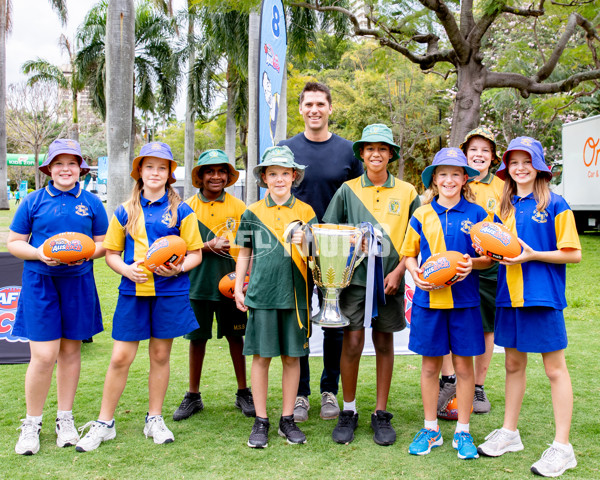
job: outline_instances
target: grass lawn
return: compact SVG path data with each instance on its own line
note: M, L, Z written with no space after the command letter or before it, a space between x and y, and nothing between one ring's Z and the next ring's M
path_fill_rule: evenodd
M27 365L0 365L0 402L4 405L0 423L0 458L5 466L0 478L15 479L82 479L181 479L224 478L307 479L311 478L344 479L380 478L443 479L518 479L534 477L528 469L553 439L554 428L549 383L545 375L540 355L529 355L528 384L519 426L525 450L498 458L483 458L473 461L460 461L451 446L452 422L440 423L446 443L426 457L411 456L406 452L412 437L422 427L423 415L419 388L420 356L397 356L389 404L398 437L395 446L381 447L373 444L369 418L375 401L375 358L362 359L357 400L360 418L355 441L348 446L335 444L330 438L335 422L319 420L318 380L322 367L321 358L310 358L313 374L310 419L301 426L308 438L307 445L291 446L276 434L281 400L281 365L275 358L272 364L268 408L272 424L269 446L266 450L252 450L245 445L254 419L245 418L234 406L236 385L225 339L209 341L201 385L205 410L185 421L173 422L171 417L187 388L187 340L175 339L171 362L171 380L164 407L164 416L176 439L173 444L157 446L141 432L147 407L148 342L142 342L116 413L117 438L103 445L97 451L80 454L72 448L58 449L55 444L54 419L56 408L56 390L53 382L46 404L40 451L36 456L24 457L13 453L20 419L26 414L23 381ZM597 420L600 391L600 327L600 234L583 235L583 263L567 266L569 307L565 312L570 342L567 357L573 383L575 404L571 439L580 465L562 478L600 479L600 425ZM105 331L94 338L94 343L83 345L81 378L74 409L77 426L98 416L104 378L111 352L111 317L116 303L118 278L101 260L95 264L96 278L103 308ZM485 388L492 403L491 414L471 417L471 431L477 444L483 442L485 435L502 424L504 400L504 355L494 354ZM10 212L0 212L0 229L7 228Z

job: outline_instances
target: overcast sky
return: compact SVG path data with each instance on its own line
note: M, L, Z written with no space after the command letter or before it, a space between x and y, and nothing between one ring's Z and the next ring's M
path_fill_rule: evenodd
M21 67L24 62L39 57L57 65L68 63L68 57L61 53L58 41L61 33L65 33L72 41L78 26L82 23L87 12L96 4L98 0L67 0L68 18L68 24L63 28L55 11L51 9L49 0L12 0L12 31L7 38L6 58L7 66L7 84L25 81L27 77L21 73ZM177 108L177 118L184 118L185 108L181 101ZM185 4L185 0L174 0L175 9Z

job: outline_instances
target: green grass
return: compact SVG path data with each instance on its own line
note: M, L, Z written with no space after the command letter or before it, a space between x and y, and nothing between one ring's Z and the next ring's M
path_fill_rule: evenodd
M40 452L31 458L14 454L18 425L25 412L23 381L26 365L0 365L0 402L4 405L0 423L0 460L5 463L0 478L99 479L192 479L207 478L326 479L397 478L426 479L519 479L532 477L529 468L553 439L554 428L549 383L545 375L540 355L529 355L528 384L519 426L525 450L494 459L484 458L474 461L460 461L451 447L452 422L441 422L446 443L426 457L409 456L407 449L412 437L422 426L423 417L419 386L420 356L397 356L389 405L398 437L396 445L383 448L374 444L369 423L375 397L375 357L365 357L361 364L357 401L360 417L355 441L347 446L335 444L330 438L335 422L319 420L318 378L321 371L321 358L311 358L313 393L309 421L301 425L308 438L307 445L291 446L278 436L276 424L280 414L281 392L281 367L276 358L272 363L268 407L272 424L269 447L263 451L247 448L246 443L252 423L233 406L236 386L226 340L209 341L201 386L205 410L186 421L174 423L170 418L187 388L187 340L176 339L171 360L171 380L164 407L164 415L176 438L173 444L158 446L141 434L147 406L147 383L148 367L147 342L142 342L116 413L117 438L93 452L78 455L73 448L58 449L55 444L54 419L56 408L56 391L53 383L46 404ZM597 420L600 391L599 329L600 319L600 235L589 234L583 237L583 263L568 266L568 299L572 306L565 311L570 342L567 357L574 388L575 404L571 439L580 465L567 473L562 478L600 479L600 425ZM74 408L76 423L80 425L98 417L103 384L112 346L110 335L112 313L116 304L118 277L101 261L96 263L96 277L102 303L106 331L96 336L93 344L83 345L81 378ZM492 429L502 424L504 388L504 355L495 354L485 386L492 404L492 413L471 417L471 432L479 444ZM4 224L7 212L0 212L0 225Z

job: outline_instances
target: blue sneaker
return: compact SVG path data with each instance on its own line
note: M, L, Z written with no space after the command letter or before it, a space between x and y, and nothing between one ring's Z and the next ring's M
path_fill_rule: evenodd
M440 446L443 444L443 439L440 430L436 431L431 429L422 428L415 436L409 447L409 453L415 455L424 455L429 454L432 448Z
M467 432L455 432L453 439L452 446L457 450L457 454L460 459L475 459L479 458L478 452L473 440L472 436Z

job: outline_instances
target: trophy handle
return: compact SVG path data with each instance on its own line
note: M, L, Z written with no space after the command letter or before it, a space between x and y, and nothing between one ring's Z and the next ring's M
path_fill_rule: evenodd
M310 225L306 224L300 220L295 220L288 225L283 236L285 242L293 245L304 261L306 261L310 254L312 249L312 230L310 229ZM293 235L299 231L304 232L303 242L300 245L291 243Z

